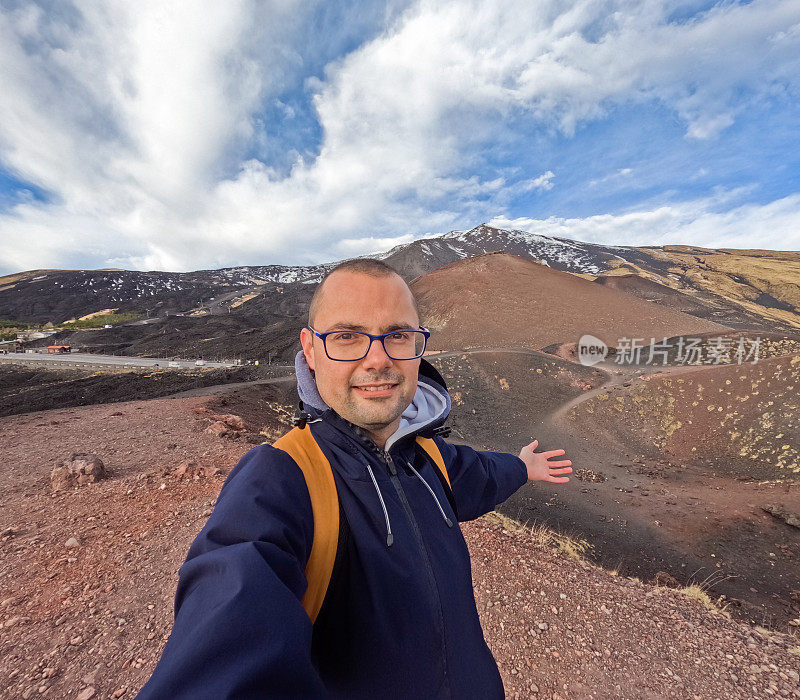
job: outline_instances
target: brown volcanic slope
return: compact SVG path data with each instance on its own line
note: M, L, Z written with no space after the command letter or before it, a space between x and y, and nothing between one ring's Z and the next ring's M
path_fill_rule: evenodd
M625 262L603 276L626 275L632 272L688 294L699 295L702 300L716 302L726 300L741 308L747 316L753 315L772 322L780 328L800 328L800 252L750 249L710 249L680 245L668 245L661 247L646 247L635 249L648 257L632 262Z
M576 341L585 333L593 334L614 348L622 337L662 338L666 336L727 330L726 326L685 314L520 257L503 253L492 253L455 262L416 279L411 286L418 299L423 323L434 332L430 344L431 349L453 349L483 347L524 347L538 349L557 342Z
M451 440L465 442L479 449L502 449L517 453L523 445L538 438L542 449L556 449L543 427L546 418L565 402L601 385L608 379L605 372L535 351L523 350L481 350L465 352L450 352L432 355L427 358L440 372L446 381L452 400L452 409L448 423L453 429Z
M734 328L757 330L761 332L780 330L797 333L797 328L785 322L778 321L772 318L770 309L760 307L759 313L743 308L740 303L703 289L694 289L688 286L677 289L673 287L676 282L663 276L660 283L639 274L620 274L613 272L597 277L594 281L598 284L621 291L693 316L725 324Z

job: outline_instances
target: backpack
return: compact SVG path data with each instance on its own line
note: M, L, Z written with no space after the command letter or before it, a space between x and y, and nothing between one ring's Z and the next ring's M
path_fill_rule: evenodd
M340 535L342 528L347 528L346 517L341 509L331 466L312 434L308 424L303 427L295 427L274 442L273 446L288 453L298 465L303 473L310 496L314 521L314 534L312 548L305 570L308 586L302 600L302 604L312 622L316 621L334 573L335 564L339 559L337 554L341 540ZM454 506L448 473L440 451L433 439L417 437L416 441L437 467L436 472L442 483L449 501Z

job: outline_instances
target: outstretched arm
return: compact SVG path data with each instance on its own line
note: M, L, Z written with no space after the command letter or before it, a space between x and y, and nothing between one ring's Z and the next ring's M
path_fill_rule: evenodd
M525 446L519 456L503 452L479 451L465 445L450 444L438 436L435 441L444 459L457 508L459 521L472 520L492 510L504 501L529 480L542 480L558 483L568 481L569 477L563 475L572 471L570 460L548 462L551 457L564 454L564 450L558 450L536 453L537 441Z
M310 500L302 473L288 455L272 447L260 446L248 452L231 472L209 520L192 545L180 571L173 630L154 673L141 692L139 699L302 697L323 697L326 691L310 660L312 624L300 602L307 585L304 570L313 539L313 519Z

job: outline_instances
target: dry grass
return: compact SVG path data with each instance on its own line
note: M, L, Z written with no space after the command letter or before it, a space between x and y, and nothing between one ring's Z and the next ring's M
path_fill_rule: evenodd
M82 316L78 320L89 320L95 318L99 316L112 314L118 310L118 308L109 308L98 311Z
M236 308L255 298L259 296L260 292L253 292L255 293L246 294L241 298L230 304L230 308Z
M729 615L725 610L725 606L720 606L708 595L706 587L698 584L693 584L677 590L679 590L682 594L699 602L707 609L716 612L720 612L729 617Z
M542 524L522 522L516 520L496 511L493 511L482 517L488 522L499 525L510 532L521 532L532 538L537 544L555 549L573 558L583 558L592 553L593 546L586 540L555 531Z
M796 309L800 307L800 252L753 250L714 250L682 246L665 246L662 252L648 247L643 249L655 257L672 263L671 273L681 276L681 282L677 282L666 275L643 274L641 269L631 270L638 274L666 285L687 292L686 287L708 291L723 297L764 318L783 322L800 328L800 314L792 310L765 307L755 301L762 291Z
M699 582L694 582L680 588L674 588L667 586L662 586L655 584L658 588L670 588L687 597L696 601L709 611L721 614L730 619L732 615L726 610L728 603L721 604L722 597L715 599L708 593L711 587L730 577L716 575L716 572Z

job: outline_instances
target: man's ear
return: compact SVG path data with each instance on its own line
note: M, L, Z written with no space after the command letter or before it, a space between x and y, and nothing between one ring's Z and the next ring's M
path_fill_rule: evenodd
M303 351L307 364L312 371L315 369L314 356L313 335L309 329L304 327L301 331L300 338Z

